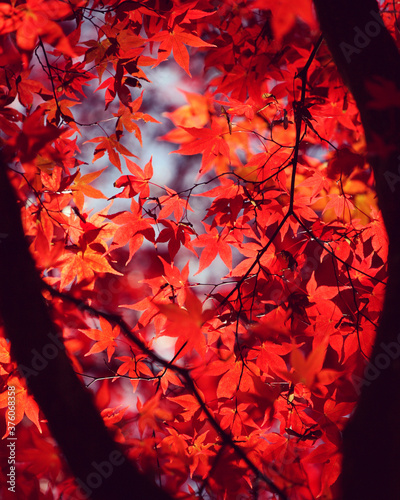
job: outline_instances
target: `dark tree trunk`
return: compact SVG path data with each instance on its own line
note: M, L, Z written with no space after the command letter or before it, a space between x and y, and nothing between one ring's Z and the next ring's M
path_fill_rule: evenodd
M18 204L6 172L6 167L0 160L0 313L7 335L11 342L11 353L27 380L28 387L46 417L49 426L81 488L81 492L91 493L91 498L102 500L140 499L147 500L170 500L169 496L140 474L127 459L110 436L92 400L91 394L83 387L74 371L50 316L48 308L41 294L41 283L24 237Z
M354 416L344 432L344 457L342 481L345 500L368 499L399 500L400 494L400 273L400 148L400 56L393 40L380 19L377 2L373 0L313 0L315 5L322 32L344 81L351 91L357 103L366 135L369 154L369 161L374 171L379 204L389 237L388 278L385 301L368 373L372 374L363 386L359 403ZM374 98L369 95L367 82L374 80L384 84L383 95L389 98L389 104L381 103L380 110L370 106Z

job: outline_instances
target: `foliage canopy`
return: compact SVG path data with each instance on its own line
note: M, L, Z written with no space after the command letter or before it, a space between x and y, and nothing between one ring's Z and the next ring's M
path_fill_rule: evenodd
M370 356L384 297L388 241L375 195L373 173L366 156L366 143L356 102L342 81L321 36L311 1L212 1L28 0L0 4L0 140L10 179L16 191L29 248L45 285L43 293L76 374L91 391L106 426L132 462L175 498L288 498L293 499L338 498L342 433L360 394L365 359ZM25 382L36 374L12 361L6 331L0 341L2 436L7 438L7 386L16 387L19 493L36 499L76 499L78 493L52 438L46 420ZM173 125L158 139L175 145L175 169L168 187L153 180L163 162L144 156L139 147L161 115ZM195 90L182 92L187 103L171 110L152 89L153 67L179 68L186 89L191 76ZM380 4L385 27L399 38L392 1ZM388 88L379 79L369 88L377 106L384 106Z

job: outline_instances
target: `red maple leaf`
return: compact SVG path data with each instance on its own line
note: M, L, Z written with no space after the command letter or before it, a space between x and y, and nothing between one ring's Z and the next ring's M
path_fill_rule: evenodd
M163 335L173 337L177 337L177 341L175 345L175 353L179 353L179 357L195 348L199 354L203 355L205 351L205 338L201 329L204 323L210 319L213 315L213 311L209 310L203 311L203 306L199 299L198 299L189 288L186 291L185 306L181 307L176 304L172 304L158 303L156 304L160 312L169 320L164 331Z
M120 335L120 329L117 324L113 329L109 322L102 317L99 318L100 324L100 329L81 329L80 331L88 337L96 342L91 348L85 355L86 356L97 353L107 350L108 361L110 361L113 354L117 345L115 339Z
M89 140L85 143L99 143L94 152L93 162L104 156L106 151L110 160L112 164L118 168L122 174L121 165L121 161L119 155L120 153L123 157L130 156L135 156L124 146L120 143L115 133L108 137L97 137Z
M207 232L199 236L193 243L194 246L206 247L202 251L200 258L199 267L198 271L194 274L198 274L208 267L216 257L219 254L221 258L230 271L232 268L232 253L230 245L236 243L235 239L228 233L226 231L218 232L217 228L212 228L204 223Z
M201 171L204 175L211 167L213 162L219 154L226 158L230 159L230 150L228 144L223 136L227 133L220 130L213 130L205 128L180 127L194 137L195 140L185 144L179 149L172 152L187 155L203 154Z
M14 404L12 405L15 409L8 420L6 417L7 423L6 432L2 438L9 436L11 429L19 423L20 423L25 415L35 424L40 433L42 432L39 420L39 406L31 395L29 395L26 388L22 384L18 377L12 376L7 383L8 385L5 391L0 394L0 408L8 408L11 404L11 400ZM11 393L9 388L13 388L13 395ZM7 410L6 415L7 416L9 412Z
M128 170L134 175L124 175L120 177L114 182L114 186L118 188L123 187L123 191L117 195L112 198L130 198L138 194L143 198L147 198L149 195L149 181L153 176L152 157L150 160L145 166L143 170L135 163L127 158L125 159Z
M129 253L128 262L131 260L135 252L139 249L142 244L144 237L150 241L154 242L155 238L154 230L152 226L155 222L151 217L143 217L141 207L136 201L132 199L131 204L131 212L121 212L107 216L107 217L120 226L115 233L111 249L118 248L123 246L129 242Z
M197 34L191 33L186 30L179 25L175 25L173 29L168 30L164 30L151 37L149 41L156 42L161 42L159 49L158 60L157 64L166 60L172 51L175 60L186 72L190 77L191 75L189 69L189 55L185 45L196 47L214 47L215 45L204 42Z

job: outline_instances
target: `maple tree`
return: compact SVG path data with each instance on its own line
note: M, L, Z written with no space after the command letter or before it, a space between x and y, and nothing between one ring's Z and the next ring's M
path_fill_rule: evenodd
M17 425L16 488L18 498L53 499L171 498L346 499L399 498L400 439L398 298L400 285L398 212L400 94L398 2L373 0L227 1L20 0L0 4L0 315L1 432L3 445ZM171 146L175 169L168 186L155 181L163 162L140 149L144 138L159 122L163 113L164 128L158 139ZM182 91L186 104L172 108L154 97L154 67L175 71L191 90ZM0 469L3 499L13 498L4 467ZM8 412L9 386L15 393L15 416ZM7 463L7 448L2 445L1 458Z

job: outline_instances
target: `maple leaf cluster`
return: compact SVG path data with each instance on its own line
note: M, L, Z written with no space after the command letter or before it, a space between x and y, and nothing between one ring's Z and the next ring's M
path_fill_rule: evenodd
M214 498L337 498L340 493L341 434L358 399L364 362L370 354L385 292L387 239L375 198L372 172L365 158L365 142L356 105L340 79L325 44L321 43L311 1L173 1L26 0L0 5L0 141L20 203L25 233L38 269L47 286L45 294L75 370L92 390L106 425L143 472L149 473L177 498L203 498L205 492ZM16 386L17 409L16 424L23 453L18 456L20 498L74 499L75 487L51 439L47 424L11 357L5 331L0 343L2 438L7 435L7 386ZM158 111L173 124L159 139L176 145L172 157L193 167L164 187L154 181L157 159L138 158L143 136L157 120L150 113ZM202 83L202 92L184 91L186 104L171 111L148 99L152 69L160 64ZM384 20L392 30L397 16L387 13ZM100 210L90 209L92 200L106 201ZM105 196L105 185L113 184L113 195Z

